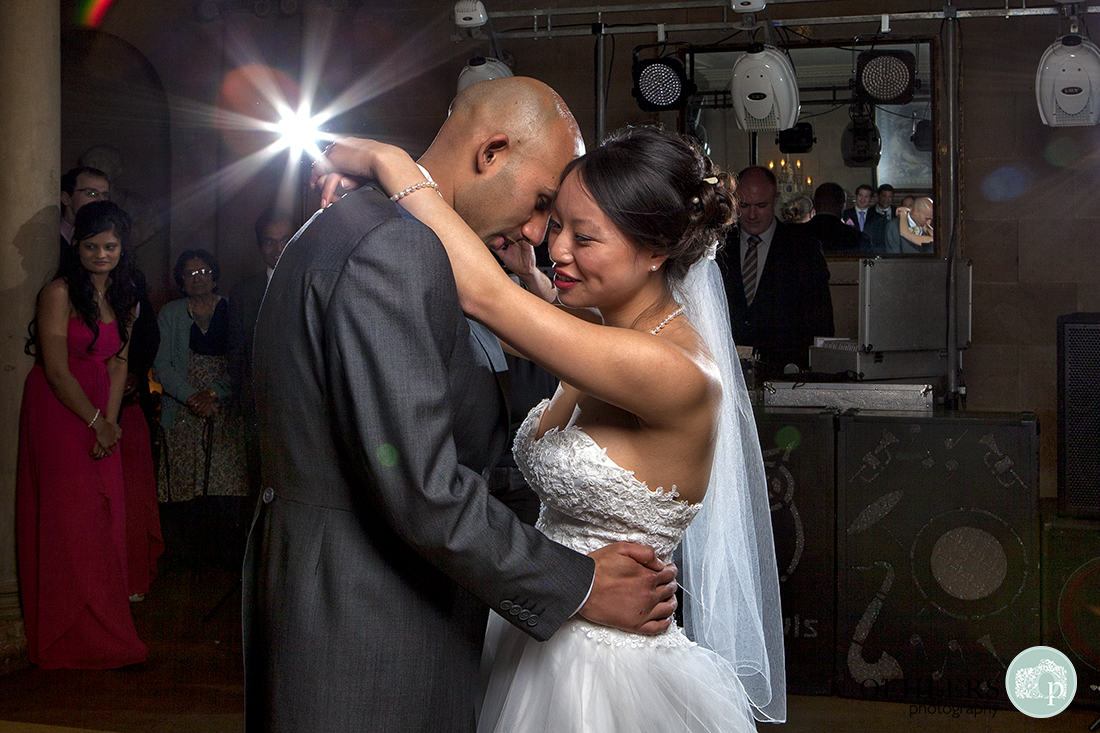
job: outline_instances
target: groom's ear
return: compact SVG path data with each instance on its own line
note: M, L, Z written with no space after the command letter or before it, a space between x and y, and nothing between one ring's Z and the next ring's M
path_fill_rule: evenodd
M509 138L506 133L498 133L487 139L479 147L477 153L476 169L478 174L487 174L495 172L502 168L510 151Z

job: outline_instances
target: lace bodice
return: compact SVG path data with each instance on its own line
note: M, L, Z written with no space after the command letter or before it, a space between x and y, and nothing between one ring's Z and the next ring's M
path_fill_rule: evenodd
M678 501L675 487L651 490L630 471L614 463L584 430L574 424L575 416L564 429L552 428L539 439L535 438L540 420L549 400L545 400L529 412L515 439L514 456L525 477L543 502L537 527L550 538L584 554L616 541L629 541L651 546L661 559L667 561L701 506Z

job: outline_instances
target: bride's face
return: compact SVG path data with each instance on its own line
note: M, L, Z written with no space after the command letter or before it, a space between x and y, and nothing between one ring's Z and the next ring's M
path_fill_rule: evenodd
M549 228L549 253L554 262L555 283L560 301L570 307L620 308L627 305L655 275L654 266L659 266L663 259L638 246L625 235L598 206L575 172L571 172L562 184L552 210Z

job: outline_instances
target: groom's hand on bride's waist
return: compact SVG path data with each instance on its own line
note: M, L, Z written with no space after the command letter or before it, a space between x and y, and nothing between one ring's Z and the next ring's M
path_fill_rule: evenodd
M677 584L675 580L678 570L674 564L661 562L650 547L623 542L618 542L588 553L596 562L595 576L591 593L579 612L581 616L596 623L642 634L658 634L668 629L677 604L676 596Z

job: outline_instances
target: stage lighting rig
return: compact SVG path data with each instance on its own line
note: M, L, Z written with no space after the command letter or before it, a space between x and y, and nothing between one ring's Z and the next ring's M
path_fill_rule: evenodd
M685 107L689 99L697 90L695 82L688 77L683 62L674 57L661 57L643 60L638 59L638 51L649 46L638 46L634 51L632 68L633 86L632 93L641 109L647 111L677 110Z
M849 107L851 121L842 133L841 152L844 164L848 167L877 167L881 154L881 140L877 126L873 123L874 107L867 102L856 102Z
M897 105L907 104L912 101L917 85L915 55L909 51L874 50L859 53L855 77L855 86L857 98L876 104Z

